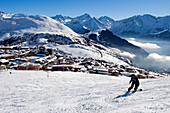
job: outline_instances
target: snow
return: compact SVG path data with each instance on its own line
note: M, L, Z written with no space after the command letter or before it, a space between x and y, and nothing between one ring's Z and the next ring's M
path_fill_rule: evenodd
M48 39L43 38L39 38L41 39L38 39L38 43L41 44L47 44L48 43Z
M10 62L8 60L4 59L0 59L1 64L2 63L5 63Z
M24 67L27 66L28 67L30 63L23 63L18 66L20 66Z
M11 54L2 54L1 53L0 58L4 57L11 56Z
M141 15L137 15L124 19L116 21L115 22L112 18L105 16L100 17L99 19L95 17L91 17L89 14L85 14L74 18L71 18L71 20L76 20L78 24L73 24L73 22L69 21L67 21L67 24L65 20L67 20L68 17L66 16L62 16L63 19L61 21L61 15L58 16L58 18L54 17L51 18L54 18L56 20L60 20L61 23L65 23L65 25L71 28L72 30L73 28L75 32L80 32L78 31L83 30L82 26L84 26L90 30L92 31L102 29L108 29L114 33L115 34L125 36L127 35L128 37L132 35L132 36L135 35L139 37L142 36L159 35L169 30L170 28L170 16L158 17L153 16L148 14ZM77 27L80 26L82 27Z
M165 30L157 32L158 33L150 33L153 35L158 35L163 33L169 31L169 29L165 29Z
M26 112L43 113L49 112L66 113L77 113L75 112L82 113L130 113L145 112L150 112L168 113L170 110L170 83L169 85L170 77L163 78L153 79L146 79L140 80L141 85L138 87L143 89L143 91L134 93L128 95L124 94L129 86L128 81L129 83L130 78L124 76L118 77L103 75L88 74L84 73L62 72L56 72L34 71L18 71L10 70L8 71L1 71L0 74L0 112L3 113L9 112L16 113L20 112L22 113Z
M109 29L113 26L114 20L109 17L105 16L101 17L99 19L107 28L108 29Z
M76 19L73 19L73 20L66 23L65 25L67 26L76 32L81 34L88 31L88 28L86 27L82 24Z
M125 34L126 32L127 36L133 34L138 36L138 37L142 36L153 35L158 35L167 31L170 27L169 20L170 20L170 16L161 17L157 17L150 15L147 14L143 15L139 15L135 16L125 19L118 21L114 21L114 22L111 28L109 29L114 33L119 35L123 35L124 32ZM162 36L161 38L163 38Z
M58 45L52 46L54 50L54 48L55 48L63 52L67 55L70 55L74 57L84 57L96 59L104 60L108 62L114 62L115 64L126 65L128 66L128 64L121 60L120 60L117 58L111 55L106 53L106 51L104 51L100 50L100 52L95 48L89 46L85 46L76 44L72 45ZM101 54L102 52L102 56Z
M0 17L6 18L10 18L15 14L9 14L11 13L7 14L9 13L5 13L1 11L0 12Z
M2 31L0 35L0 40L2 40L6 38L8 38L12 36L21 36L25 33L42 33L55 34L70 37L70 38L74 37L78 37L79 35L69 28L63 24L62 24L55 20L49 17L42 15L33 15L15 14L11 15L13 16L8 16L8 18L2 16L7 14L2 14L0 17L0 31Z
M63 19L61 21L60 17L61 19L61 15L56 15L55 17L51 17L54 19L58 21L59 19L59 22L63 23L67 26L74 30L74 31L81 32L89 29L91 30L106 29L105 24L106 23L102 23L98 18L94 17L92 18L89 14L85 13L86 14L73 18L70 19L73 21L66 21L68 22L64 21L69 17L65 16L62 16Z
M71 21L72 18L67 16L57 15L53 17L51 17L61 23L65 24L66 23L70 21Z

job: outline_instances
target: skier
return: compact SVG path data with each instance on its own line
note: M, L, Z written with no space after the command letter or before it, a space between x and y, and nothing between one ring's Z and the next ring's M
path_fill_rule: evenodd
M129 83L130 84L132 82L131 86L128 88L128 92L130 92L130 91L134 86L135 85L134 91L136 91L138 89L139 85L139 81L137 77L133 74L132 76L131 74L131 79Z

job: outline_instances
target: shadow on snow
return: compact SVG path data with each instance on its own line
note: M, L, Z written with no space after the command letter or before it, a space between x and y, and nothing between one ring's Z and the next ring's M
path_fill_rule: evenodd
M131 92L126 91L128 92L125 92L125 94L119 95L113 99L117 99L122 97L126 97L131 95L135 93L136 92L129 93Z

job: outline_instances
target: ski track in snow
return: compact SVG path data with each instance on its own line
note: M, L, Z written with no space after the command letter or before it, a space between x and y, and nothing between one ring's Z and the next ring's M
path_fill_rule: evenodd
M47 76L47 72L43 71L22 71L11 70L7 71L0 71L0 113L5 113L9 112L16 113L20 112L21 113L29 112L40 113L64 113L102 113L134 113L143 112L147 113L154 112L166 112L170 111L170 83L169 85L170 77L165 78L140 80L141 84L139 88L143 88L143 91L134 93L130 95L124 95L127 89L130 85L128 83L131 78L123 76L119 77L116 77L104 75L99 75L82 73L66 72L49 72L49 79ZM9 73L12 72L12 74Z

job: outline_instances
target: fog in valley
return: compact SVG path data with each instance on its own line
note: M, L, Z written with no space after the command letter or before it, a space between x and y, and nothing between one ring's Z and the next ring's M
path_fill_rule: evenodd
M127 40L131 43L142 48L150 54L146 57L146 58L138 60L139 61L135 61L135 64L140 67L147 69L149 69L161 72L170 72L170 41L158 41L146 40L131 38L126 38L126 40Z

